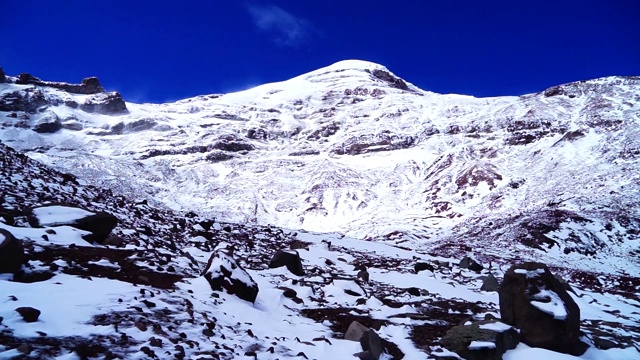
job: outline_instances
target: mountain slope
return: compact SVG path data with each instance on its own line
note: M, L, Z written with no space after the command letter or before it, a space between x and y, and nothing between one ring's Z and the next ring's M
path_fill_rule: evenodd
M0 86L0 100L5 116L0 138L11 147L29 152L33 158L121 194L133 194L176 209L190 210L228 221L276 225L293 229L333 232L455 254L459 239L482 248L491 255L487 241L505 246L527 258L544 259L548 250L557 262L576 264L573 253L594 257L582 269L591 269L592 262L611 274L638 268L638 232L640 228L639 121L640 78L612 77L561 85L533 95L479 99L467 96L434 94L419 89L376 64L350 59L283 82L270 84L231 94L202 96L167 104L126 104L124 111L117 94L78 94L37 82L26 83L8 76L9 83Z

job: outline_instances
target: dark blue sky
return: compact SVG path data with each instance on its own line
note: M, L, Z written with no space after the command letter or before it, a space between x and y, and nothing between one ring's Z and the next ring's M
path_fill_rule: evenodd
M0 65L11 75L28 72L47 80L78 82L85 76L97 75L108 90L119 90L128 101L163 102L202 94L235 91L263 83L284 80L343 59L361 59L383 64L396 74L424 89L444 93L461 93L479 96L516 95L537 91L560 83L610 75L640 75L640 2L636 0L442 1L419 0L411 1L305 1L301 0L279 1L119 1L7 1L0 4Z

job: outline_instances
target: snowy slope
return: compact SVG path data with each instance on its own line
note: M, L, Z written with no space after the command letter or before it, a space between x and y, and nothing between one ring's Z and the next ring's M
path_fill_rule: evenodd
M638 236L640 229L639 111L640 79L633 77L610 77L567 84L520 97L477 98L459 95L444 95L423 91L397 77L381 65L349 59L286 81L231 94L202 96L166 104L126 104L129 112L112 114L89 113L81 106L92 97L38 85L0 84L0 99L12 93L31 93L38 108L31 112L6 111L0 134L3 142L42 162L118 193L147 197L153 203L238 223L271 224L292 229L338 233L459 256L462 242L481 251L478 256L488 258L510 256L514 259L553 259L554 264L615 274L638 274ZM63 127L54 133L35 133L35 126L56 117Z
M342 235L295 232L269 227L205 221L194 214L180 214L156 208L90 185L44 166L0 144L0 226L24 241L28 261L16 275L4 274L0 276L0 358L74 359L91 358L150 359L289 359L349 359L362 350L358 342L342 339L353 319L377 329L387 351L380 359L433 359L454 355L440 346L439 340L450 327L469 320L499 314L497 293L480 291L482 279L491 272L500 279L509 264L497 264L478 273L457 267L457 259L431 255L421 249L403 249L386 244L350 238ZM623 279L601 274L589 279L587 273L567 277L576 294L572 296L581 308L583 339L591 347L580 358L521 345L505 354L504 359L521 360L541 357L557 359L640 359L638 304L635 289ZM234 246L234 257L257 283L260 290L254 304L224 292L213 292L202 274L210 253L223 242ZM77 218L79 212L68 207L113 213L120 221L113 232L125 241L120 247L92 244L83 240L78 230L55 224ZM278 249L286 249L295 241L307 247L298 249L306 275L297 277L283 268L270 269L266 264ZM25 323L14 309L31 306L42 312L37 322ZM28 220L32 208L47 227L32 228ZM435 271L413 272L416 261L430 262ZM356 274L363 265L370 273L366 282ZM603 344L614 343L612 349L594 343ZM284 295L294 290L295 297Z

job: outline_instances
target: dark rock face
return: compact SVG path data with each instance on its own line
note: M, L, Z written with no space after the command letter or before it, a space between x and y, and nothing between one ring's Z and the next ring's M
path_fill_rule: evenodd
M204 276L214 291L225 291L236 296L241 299L251 302L255 302L259 289L257 284L245 270L232 258L228 249L220 249L213 252L204 271Z
M46 96L42 91L35 89L27 89L20 91L16 91L5 93L0 96L0 111L13 112L22 112L34 114L41 108L45 106L53 106L58 105L63 102L61 99L53 96Z
M122 96L117 92L113 92L109 93L99 93L88 99L84 103L80 105L80 109L86 112L108 115L128 113L128 110Z
M451 328L441 340L442 345L448 349L455 352L464 359L471 360L501 360L503 355L507 350L514 349L519 342L520 335L514 328L500 323L493 320L487 320L467 325L461 325Z
M19 270L24 261L24 249L21 240L17 239L8 231L4 229L0 229L0 273L13 273Z
M580 310L578 306L566 291L563 284L555 278L546 265L541 263L527 262L520 265L512 266L505 275L499 291L501 321L521 329L522 339L527 345L575 355L580 355L584 350L579 340L580 332Z
M33 127L33 131L40 133L54 133L58 131L62 128L62 124L59 118L55 113L51 111L47 111L41 118L37 120L37 121Z
M359 341L364 351L365 352L360 354L360 359L373 360L378 360L384 351L381 339L377 333L374 330L370 329L363 333Z
M82 85L81 83L80 87L83 92L78 92L76 93L89 94L93 94L103 92L105 91L103 87L101 85L98 78L96 77L89 77L82 80Z
M409 90L407 84L403 80L392 75L388 72L380 69L375 69L377 70L373 70L372 75L377 78L383 81L388 83L391 87L403 90Z
M485 280L484 280L480 290L490 292L495 292L499 290L499 283L498 281L493 274L489 274Z
M483 269L483 266L481 265L476 261L468 256L466 256L459 262L459 267L468 269L472 271L479 272Z
M276 268L286 266L289 271L295 275L300 276L304 276L305 274L301 261L299 254L295 253L286 252L286 251L279 250L272 258L269 264L269 268Z
M2 83L6 82L6 75L2 67L0 67L0 83Z
M39 310L31 307L20 307L15 309L15 311L19 313L22 317L24 321L29 323L37 321L41 313Z
M16 84L31 85L50 87L60 89L70 93L88 95L106 92L101 85L97 77L90 77L83 79L81 84L73 84L62 82L58 82L44 81L28 73L22 73L17 77Z

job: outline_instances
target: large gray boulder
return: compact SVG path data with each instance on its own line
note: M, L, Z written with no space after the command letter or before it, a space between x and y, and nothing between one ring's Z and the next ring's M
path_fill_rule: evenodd
M527 262L522 264L512 266L506 273L499 290L500 311L503 322L514 326L521 330L522 341L531 347L540 347L554 351L577 355L582 354L585 349L579 339L580 335L580 309L565 289L564 285L553 275L545 264L532 262Z

